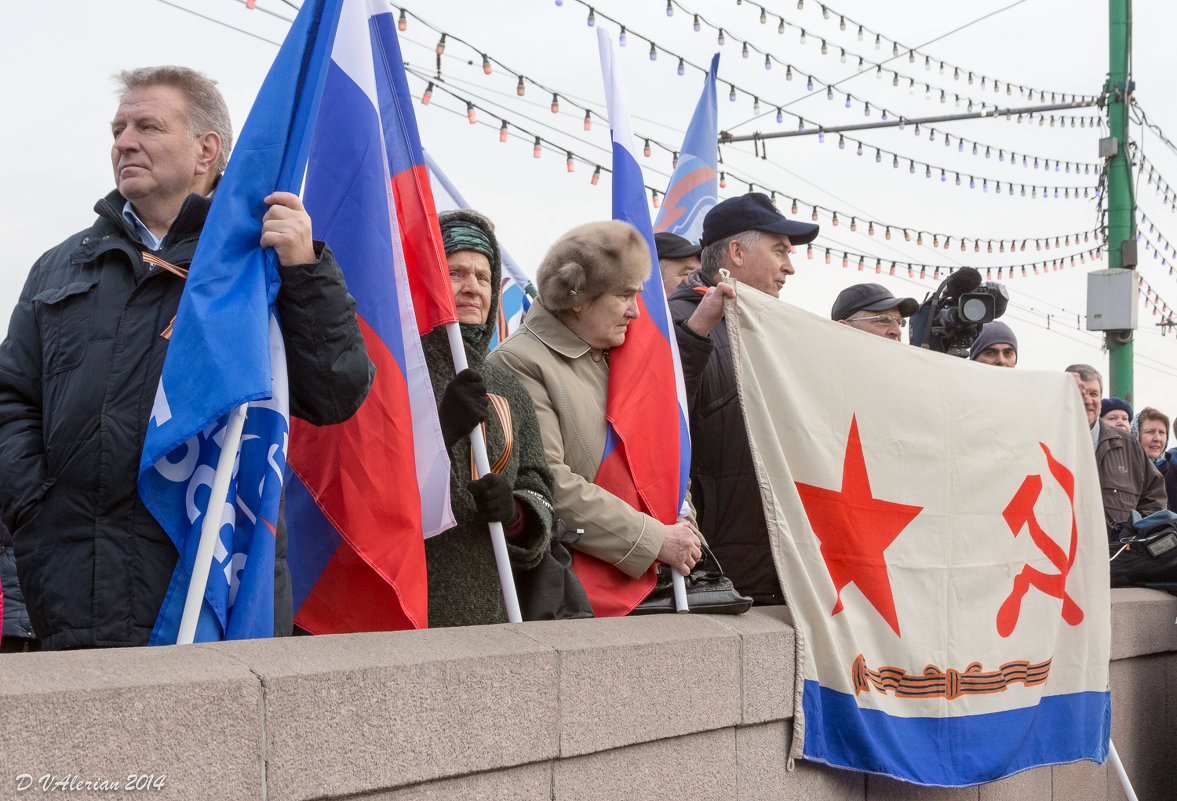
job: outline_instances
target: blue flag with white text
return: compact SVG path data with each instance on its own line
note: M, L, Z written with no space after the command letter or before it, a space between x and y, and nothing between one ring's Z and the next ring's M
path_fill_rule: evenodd
M652 229L656 232L672 232L696 244L701 236L704 216L717 204L717 141L718 137L716 79L719 57L718 53L713 56L701 95L687 130L677 164L667 186L664 199Z
M151 638L151 644L175 643L204 517L211 502L221 524L195 638L199 641L273 636L275 540L289 428L289 415L284 350L273 306L280 284L275 253L259 248L266 196L275 191L297 192L302 180L341 0L306 0L262 86L217 191L187 277L145 439L138 484L143 501L175 543L180 556ZM210 501L211 485L230 411L245 402L250 405L227 499Z

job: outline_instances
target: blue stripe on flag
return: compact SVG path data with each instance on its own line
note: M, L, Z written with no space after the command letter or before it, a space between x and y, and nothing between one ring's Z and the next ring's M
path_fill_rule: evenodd
M1035 767L1087 760L1106 761L1110 726L1110 693L1085 692L1043 697L1035 707L955 717L895 717L877 710L861 709L851 695L820 687L814 680L806 680L803 696L805 727L804 757L830 765L875 773L929 786L960 787L988 782ZM1010 738L1010 732L1025 732L1024 739Z

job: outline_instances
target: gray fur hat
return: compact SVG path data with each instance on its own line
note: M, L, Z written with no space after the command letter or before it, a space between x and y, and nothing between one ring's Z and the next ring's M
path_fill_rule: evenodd
M608 292L643 283L651 273L651 255L648 243L632 225L623 221L610 220L584 224L569 231L553 244L539 266L536 281L540 302L550 311L559 312L591 301Z

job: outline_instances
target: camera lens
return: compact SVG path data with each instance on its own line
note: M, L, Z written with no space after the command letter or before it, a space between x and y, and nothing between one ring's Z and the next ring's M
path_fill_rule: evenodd
M970 297L963 300L960 306L960 312L963 319L970 323L975 323L985 321L989 311L988 306L982 299L975 297Z

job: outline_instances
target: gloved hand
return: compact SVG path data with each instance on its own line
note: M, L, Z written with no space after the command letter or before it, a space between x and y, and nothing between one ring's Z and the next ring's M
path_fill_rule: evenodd
M482 522L499 521L507 528L514 523L519 514L518 505L514 498L511 486L500 474L489 473L468 483L468 489L475 501L479 517Z
M473 428L488 418L489 404L485 381L479 372L470 367L457 374L447 387L438 408L438 414L446 447L450 448L461 439L468 435Z

